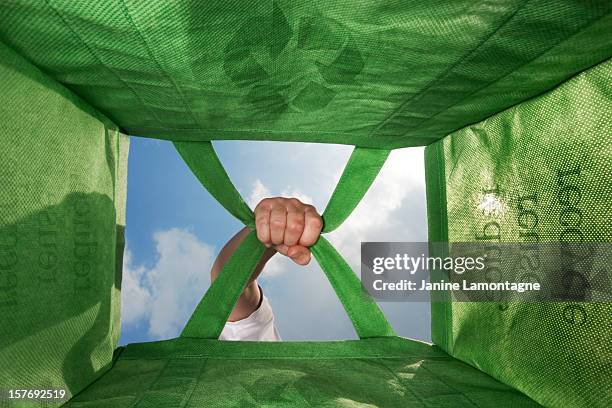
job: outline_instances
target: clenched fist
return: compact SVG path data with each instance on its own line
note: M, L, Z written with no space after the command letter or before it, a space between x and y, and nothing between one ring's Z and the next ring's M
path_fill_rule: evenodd
M278 197L264 199L254 208L257 238L265 245L290 258L299 265L307 265L312 257L309 247L315 244L321 232L323 225L322 219L313 206L305 204L295 198L285 198Z

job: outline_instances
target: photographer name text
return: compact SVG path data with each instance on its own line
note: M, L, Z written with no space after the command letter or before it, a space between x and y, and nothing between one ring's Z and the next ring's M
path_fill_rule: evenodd
M433 283L426 280L422 280L418 282L407 280L402 280L395 282L386 282L380 279L372 281L372 287L377 291L457 291L461 290L466 291L512 291L521 293L531 291L538 291L542 289L540 283L534 282L470 282L463 280L460 282L450 282L442 281Z

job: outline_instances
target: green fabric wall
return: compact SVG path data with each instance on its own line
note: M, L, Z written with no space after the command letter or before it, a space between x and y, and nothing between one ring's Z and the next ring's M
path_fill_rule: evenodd
M612 242L612 213L611 209L612 185L612 125L609 118L612 107L612 62L610 60L578 75L551 92L495 115L482 122L465 128L426 148L427 186L430 241L469 242L534 242L536 233L540 242L561 242L566 240L562 234L574 228L582 234L585 242ZM432 303L432 340L452 355L517 388L544 405L555 407L604 407L611 399L612 357L611 326L612 304L608 302L590 303L480 303ZM489 211L481 205L487 195L498 203ZM577 242L578 233L564 235ZM565 210L572 211L573 216L561 215ZM537 267L524 271L538 273Z
M2 153L0 164L0 385L3 389L0 406L6 406L7 389L66 389L69 395L78 392L109 369L119 334L120 290L125 212L128 138L119 132L117 127L77 97L39 71L11 50L0 43L0 93L4 101L0 106L0 142Z
M130 134L178 140L237 139L307 141L350 144L380 148L426 145L441 137L545 91L612 55L612 21L610 0L577 1L559 0L540 1L510 0L502 1L464 0L442 1L268 0L253 2L234 0L198 1L80 0L6 1L0 14L0 39L108 116Z
M379 337L356 341L312 342L244 342L222 341L181 337L173 340L127 345L111 371L67 404L69 408L179 407L183 408L268 407L314 407L455 408L459 407L502 408L534 408L540 406L520 392L495 380L486 374L449 356L437 347L417 341L395 337Z

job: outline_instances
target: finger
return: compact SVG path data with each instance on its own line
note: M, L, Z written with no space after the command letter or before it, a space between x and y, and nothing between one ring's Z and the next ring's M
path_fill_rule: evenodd
M299 245L294 245L296 246L289 247L287 252L287 256L291 258L294 262L300 265L306 265L310 262L311 256L311 251L307 248L303 246Z
M300 239L299 242L300 245L308 247L315 244L321 232L323 226L323 222L320 216L312 206L309 206L305 212L305 221L304 230Z
M277 206L272 209L270 217L270 235L272 244L277 245L282 244L284 240L285 229L287 220L287 209L283 206Z
M255 213L255 223L257 236L258 240L268 247L271 246L270 223L271 210L269 208L257 207Z
M287 220L287 224L285 229L284 240L284 244L288 246L292 246L297 244L302 235L304 228L304 210L296 206L288 206Z

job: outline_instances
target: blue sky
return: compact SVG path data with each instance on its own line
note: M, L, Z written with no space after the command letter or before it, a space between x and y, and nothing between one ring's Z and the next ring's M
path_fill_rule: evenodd
M243 226L222 208L203 188L191 173L170 142L132 137L129 157L126 244L122 290L122 321L121 344L176 337L210 283L208 270L224 243ZM296 143L224 141L215 143L215 147L232 180L247 202L252 206L266 196L294 196L313 204L322 212L352 150L350 146ZM328 237L353 268L358 271L360 242L365 241L423 241L427 240L422 147L393 151L381 173L362 202L342 226ZM265 269L260 283L274 310L280 333L284 340L323 340L356 338L347 316L315 261L306 267L300 267L276 256ZM429 303L380 303L389 320L399 335L430 341Z

